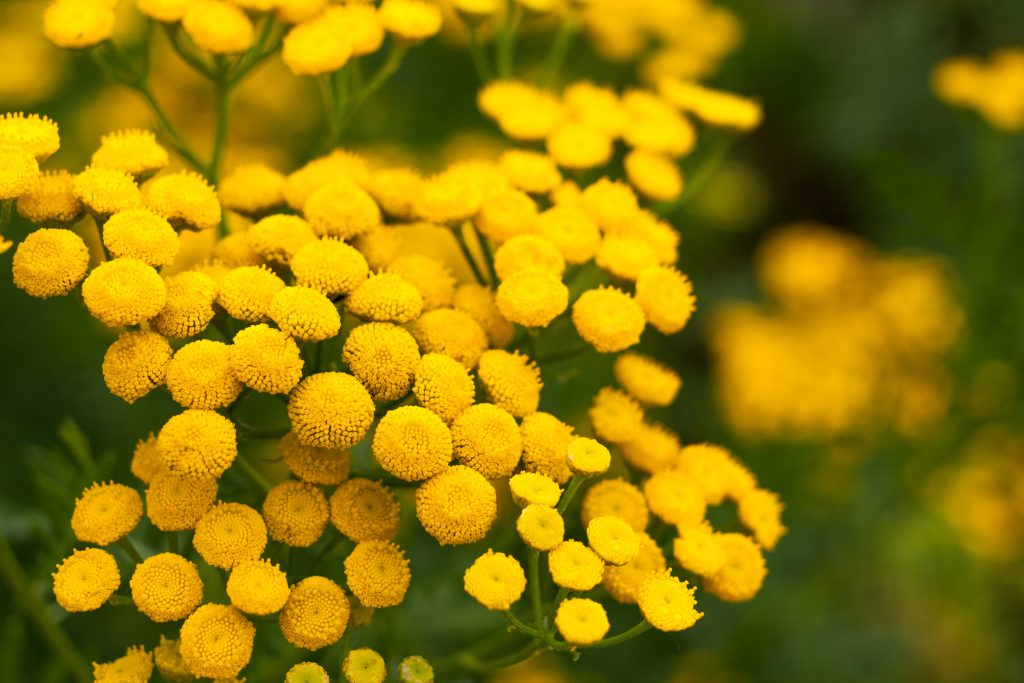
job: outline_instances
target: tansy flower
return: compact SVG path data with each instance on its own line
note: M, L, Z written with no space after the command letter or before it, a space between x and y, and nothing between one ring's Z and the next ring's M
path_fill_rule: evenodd
M172 263L179 249L179 239L177 233L165 219L146 209L130 209L113 214L103 225L103 242L112 257L129 257L137 259L151 266L164 266Z
M306 548L312 545L321 537L329 518L328 503L323 493L314 485L307 482L295 481L285 481L276 485L268 492L262 507L262 513L271 539L293 547Z
M692 124L669 104L651 92L638 90L631 90L623 94L622 103L629 122L623 131L623 138L630 147L654 153L660 153L675 158L689 153L694 147L696 140L696 132Z
M581 508L581 517L584 524L589 524L592 520L606 516L612 516L627 522L635 531L642 532L646 529L649 519L649 511L643 492L635 486L621 479L609 479L597 482L588 488L584 496Z
M132 600L140 611L155 622L169 622L183 619L197 609L203 600L203 583L195 564L180 555L172 553L160 553L149 557L136 567L130 581Z
M181 21L185 12L191 5L195 3L195 0L136 0L137 9L143 14L157 21L167 23L177 23Z
M346 301L346 307L349 312L362 319L385 322L404 323L414 320L419 317L423 306L423 298L419 291L410 283L396 273L383 272L372 275L361 283L350 295Z
M334 492L330 499L330 520L339 532L354 541L359 542L374 540L392 540L397 533L400 519L399 504L390 490L379 482L358 478L343 482Z
M415 207L423 182L422 176L413 169L404 167L375 170L371 176L367 188L384 213L397 219L410 220L415 214ZM371 231L368 235L373 235L377 231ZM346 9L357 7L350 5Z
M209 275L196 271L187 271L176 274L166 280L167 293L165 306L151 322L154 329L165 336L175 338L187 338L201 333L212 320L215 314L214 303L217 297L217 284Z
M682 111L691 113L709 125L732 128L748 132L760 125L763 117L762 107L758 102L733 93L708 88L694 82L688 82L673 78L659 80L658 87L660 95L669 103Z
M610 464L611 457L608 449L597 441L586 437L575 437L569 442L566 453L566 457L569 468L573 473L589 477L597 476L606 472Z
M555 127L546 137L546 150L559 166L576 171L581 171L604 166L609 163L614 150L614 140L599 129L579 121L569 121Z
M631 561L638 554L641 541L639 536L625 520L612 516L603 516L592 519L587 525L586 533L589 545L600 558L611 565L623 565Z
M723 447L710 444L696 444L687 446L680 450L675 466L702 489L709 505L718 505L727 495L737 500L757 485L753 475Z
M216 499L218 484L216 479L179 474L171 471L163 471L153 476L146 493L146 514L155 527L163 531L171 532L195 528L199 520L213 505Z
M488 238L497 242L502 242L520 234L527 234L535 231L538 214L536 203L523 191L508 189L494 192L484 198L474 219L474 223L481 233Z
M471 218L480 208L484 198L481 190L478 185L471 183L469 179L456 174L449 170L431 177L421 183L413 207L414 214L431 223L440 225L457 223Z
M499 0L453 0L452 5L462 19L470 25L476 24L496 14L501 6Z
M269 269L264 266L244 266L232 269L218 281L218 302L232 318L246 322L257 323L265 321L269 316L270 305L275 295L285 287L285 283Z
M637 596L638 605L645 620L657 629L663 631L679 631L692 627L704 614L696 610L696 602L694 598L694 590L687 583L674 577L666 570L647 581L641 588Z
M303 211L306 203L313 193L332 184L348 181L361 188L367 183L370 173L367 160L360 155L345 149L335 149L326 155L312 160L301 168L287 176L284 189L286 201L297 212Z
M83 550L74 550L72 555L64 559L57 567L57 571L53 575L53 591L58 604L68 612L78 612L95 610L102 606L118 588L120 584L120 575L116 561L110 553L97 548L88 548Z
M180 641L167 639L164 635L160 635L160 643L154 650L153 654L156 667L162 679L171 683L181 683L192 680L194 677L185 665L180 653Z
M421 358L415 369L412 391L420 405L435 413L448 425L475 402L475 384L466 367L454 359L442 354L428 353Z
M504 279L516 272L530 268L540 268L560 277L565 267L565 260L559 250L552 242L541 236L533 234L525 234L512 237L502 244L494 255L494 264L499 278Z
M298 647L310 650L317 650L337 642L343 634L349 621L350 610L349 602L342 589L331 580L321 576L311 576L294 585L283 608L280 613L279 622L282 633L288 642Z
M343 67L352 55L352 44L345 34L336 31L321 16L293 27L286 35L283 42L282 59L295 75L317 76L329 74Z
M303 445L337 449L347 448L362 440L372 423L374 416L374 404L368 392L356 378L348 374L336 372L325 372L306 377L292 392L288 404L288 415L299 443Z
M134 258L118 258L101 264L91 272L82 285L82 296L87 309L97 320L110 327L139 324L156 316L166 304L167 290L165 282L153 268Z
M521 190L533 194L540 194L549 192L558 186L562 181L562 177L554 161L545 154L529 150L506 150L499 158L498 162L499 168L512 185Z
M607 232L613 232L620 226L631 222L639 211L639 205L636 195L629 186L620 181L612 181L607 178L603 178L585 188L582 194L582 207L591 219L603 230Z
M232 404L244 388L233 373L230 360L231 353L229 345L210 340L201 339L182 346L174 355L167 367L166 383L173 399L183 407L210 410L226 407Z
M647 322L664 334L674 334L684 327L695 309L695 300L691 283L685 275L671 267L659 266L643 270L636 279L635 301L642 310Z
M646 533L639 531L640 547L636 556L627 564L620 566L609 566L605 568L602 585L617 602L630 604L637 602L640 590L652 579L667 568L666 560L657 543Z
M302 377L303 361L297 343L284 332L261 323L243 329L236 334L230 348L231 369L237 379L250 388L259 392L271 394L285 394L291 391Z
M767 572L762 550L749 538L740 533L718 534L718 541L725 553L726 559L719 571L703 580L704 589L719 598L729 602L742 602L752 599L760 589Z
M407 560L403 551L391 541L383 540L360 541L344 561L345 575L349 589L362 605L375 608L381 608L399 605L404 599L411 577Z
M141 181L167 166L169 162L169 156L166 150L157 143L156 137L150 130L128 129L113 132L102 136L100 146L93 154L91 160L92 166L117 169L132 175L137 181Z
M564 521L561 515L552 507L544 505L530 504L525 507L519 515L516 522L516 529L525 544L533 550L544 552L551 550L563 542L564 538Z
M214 478L218 477L231 465L237 454L236 429L230 420L211 410L189 409L170 418L160 431L158 437L158 446L166 464L171 471L198 476Z
M440 261L420 255L412 254L395 259L388 265L387 270L398 274L404 279L415 286L423 298L423 310L427 311L442 307L450 307L454 300L456 280L447 266Z
M287 601L290 592L286 574L276 564L264 559L254 559L241 562L232 569L226 585L226 592L233 605L243 612L256 615L268 615L280 611Z
M121 398L130 404L144 396L164 382L171 359L172 349L163 337L153 332L141 331L123 334L109 347L104 356L102 367L104 381L111 393Z
M59 47L67 49L79 49L92 47L110 38L114 30L116 5L106 0L55 0L46 8L43 18L44 33L49 40Z
M329 673L318 664L311 662L302 662L293 666L286 672L285 679L285 683L330 683Z
M79 541L105 546L124 538L135 528L142 515L142 502L138 493L133 489L125 485L113 483L94 483L84 491L76 501L71 519L72 530Z
M250 247L261 257L269 262L288 265L295 253L303 247L316 241L317 237L307 222L299 216L284 214L275 214L263 218L251 226L246 233Z
M18 197L17 208L19 215L35 225L46 224L71 225L81 217L83 209L81 201L75 196L73 186L73 176L66 170L42 172L29 190Z
M376 401L390 401L399 399L408 393L413 382L415 371L420 359L419 349L413 336L406 330L390 323L372 322L354 327L346 338L342 352L342 358L354 376L363 383Z
M712 576L721 570L726 558L724 549L718 542L719 537L705 520L702 524L678 528L678 536L673 542L673 555L683 569L703 577Z
M583 598L571 598L560 602L555 618L555 624L565 641L573 645L589 645L601 640L608 632L610 625L604 608L598 603L592 600Z
M632 297L618 289L610 287L602 287L584 292L573 305L572 314L573 323L579 335L599 352L610 353L624 350L638 343L645 324L644 311Z
M390 474L406 481L424 480L445 470L452 459L452 436L447 426L436 414L425 408L416 406L402 406L389 411L378 423L372 443L373 454L379 465Z
M557 585L571 590L580 591L588 590L600 583L604 569L604 564L599 556L592 550L578 541L568 540L561 543L550 551L548 555L548 564L553 580Z
M701 489L684 473L678 470L663 470L654 474L644 482L643 490L651 511L668 524L685 527L698 525L703 521L706 511L706 502Z
M230 605L206 604L198 608L182 625L180 633L180 653L185 664L191 673L196 676L214 678L230 678L236 676L250 661L256 627L236 608Z
M588 415L595 432L601 440L615 444L621 444L634 438L643 423L643 411L638 402L623 392L610 387L604 387L595 396Z
M449 356L464 364L468 368L475 368L488 343L486 334L478 323L464 311L448 308L439 308L425 313L410 324L409 329L423 353L441 353Z
M348 652L342 664L342 672L348 683L383 683L386 677L386 666L383 657L374 650L367 648L357 648Z
M194 547L207 564L223 569L231 569L242 561L259 558L267 544L267 529L262 517L255 509L240 503L219 502L201 517L196 526L193 541Z
M133 178L125 172L116 169L89 167L74 177L73 182L74 195L88 211L102 219L120 211L140 207L143 202L142 194Z
M128 648L125 655L113 661L105 663L93 663L93 675L95 683L122 683L127 681L132 683L149 681L151 677L153 668L153 655L140 646L133 646Z
M632 438L619 444L620 452L626 462L640 470L647 472L656 472L670 468L677 457L680 447L679 439L676 434L660 423L653 423L644 421L639 427Z
M518 353L510 353L500 350L485 351L481 356L478 369L478 375L488 396L494 404L507 411L515 417L523 417L537 410L542 385L539 368L529 358Z
M782 505L777 494L763 489L752 489L743 493L737 500L737 509L740 522L751 531L757 543L767 550L772 550L786 530L781 521Z
M0 149L15 149L29 153L39 162L45 161L59 149L60 143L59 132L57 124L47 117L36 114L19 113L6 113L0 116Z
M486 86L479 94L478 103L482 111L493 118L501 129L508 137L518 140L540 140L548 136L564 118L565 112L557 97L523 81L496 81Z
M327 185L314 192L304 204L303 212L314 232L321 237L334 237L342 239L348 239L367 232L381 224L380 210L373 198L364 190L350 182L343 181Z
M464 574L464 590L487 609L494 610L508 610L522 595L526 587L526 578L522 567L516 559L509 555L488 550L485 554L477 558Z
M594 257L601 243L601 234L597 226L584 211L576 207L556 205L540 214L537 221L537 233L557 248L569 264L583 264Z
M549 413L536 412L524 417L519 428L523 443L522 463L525 471L543 474L560 484L566 483L572 474L568 466L566 455L568 446L573 437L573 429Z
M522 453L522 438L515 420L511 414L496 405L483 403L469 407L452 423L451 432L455 455L461 464L470 467L489 479L510 476L518 464Z
M291 258L289 265L296 279L296 285L312 288L330 297L352 293L367 280L369 269L365 258L353 247L340 240L328 239L308 243L297 250Z
M13 200L29 192L34 186L40 177L38 163L33 156L24 150L0 148L0 201Z
M456 309L466 312L482 327L492 348L502 348L511 343L515 330L514 325L502 315L497 306L494 292L491 288L473 283L461 284L456 290L453 302Z
M215 191L202 176L193 172L179 172L161 176L150 181L143 187L143 197L146 207L165 218L178 229L199 231L213 229L221 222L221 206Z
M221 180L218 186L218 192L222 204L225 208L247 216L255 217L267 214L284 203L283 189L285 178L283 174L261 162L238 165Z
M501 314L510 321L529 327L545 327L568 307L569 291L558 276L546 269L531 267L512 273L498 287L496 301Z
M509 481L510 488L514 501L522 507L534 504L550 507L556 507L561 494L561 490L556 482L543 474L531 472L522 472L511 477Z
M654 201L674 201L683 191L683 176L677 165L673 160L661 155L641 150L635 150L626 155L624 162L626 172L630 182L641 194Z
M613 235L605 236L594 259L597 265L615 278L624 280L635 281L644 270L658 265L658 257L653 247L631 235Z
M231 269L243 266L260 266L265 265L264 258L254 251L250 243L246 232L235 232L219 239L213 246L212 259L215 266L220 266L222 271L226 272ZM219 281L222 276L214 276L212 272L205 270L209 273Z
M562 101L573 117L590 127L600 131L611 137L618 137L627 124L627 119L618 95L610 88L596 85L588 81L576 81L566 86L562 92Z
M627 352L619 355L614 364L613 369L616 380L631 395L645 405L664 407L669 405L674 401L682 383L678 374L670 368L645 355L634 352Z
M156 437L151 433L146 439L138 441L134 450L130 467L132 474L148 485L158 473L164 472L165 468L157 446Z
M191 39L200 49L215 55L231 55L246 51L254 43L254 29L251 21L242 9L228 2L221 0L198 0L187 9L182 18L182 26Z
M442 24L442 16L440 8L433 4L420 0L385 0L378 11L380 20L385 30L396 38L408 43L414 43L422 41L435 35L440 31Z
M351 465L351 456L348 451L304 446L298 442L294 432L290 431L279 440L277 447L286 466L293 475L304 481L320 485L336 485L348 478Z
M353 56L362 56L374 53L381 47L385 35L384 28L374 5L350 4L343 6L333 6L328 8L321 17L321 21L329 25L334 32L347 38L351 43Z
M434 679L434 672L428 661L422 656L414 655L402 659L399 665L399 680L403 683L433 683Z
M451 467L420 485L415 492L416 515L424 529L442 545L458 545L471 543L482 539L489 530L497 514L497 502L495 489L483 476L474 470L461 465Z

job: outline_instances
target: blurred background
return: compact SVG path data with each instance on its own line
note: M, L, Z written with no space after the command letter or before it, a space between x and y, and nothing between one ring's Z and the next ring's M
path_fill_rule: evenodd
M645 348L681 369L685 387L677 403L657 416L689 442L712 441L731 447L784 502L788 534L770 557L766 587L753 602L730 606L707 596L700 626L680 634L653 633L618 648L588 652L578 662L534 660L496 678L502 681L670 681L674 683L1024 681L1024 273L1024 137L938 100L930 86L934 66L953 54L986 57L999 48L1024 46L1024 4L1016 0L722 0L742 27L738 45L707 82L761 99L767 119L759 131L738 140L717 173L671 216L682 235L681 267L694 281L700 309L688 329L665 348L663 339L644 339ZM99 365L111 338L73 298L41 301L27 297L1 276L0 425L5 463L0 492L4 586L0 594L0 681L57 681L65 675L12 597L12 585L30 586L89 658L112 659L154 625L117 607L68 618L52 601L49 572L73 544L68 520L75 496L93 479L126 478L133 446L176 410L167 396L151 395L130 408L103 386ZM89 59L51 47L41 35L41 1L2 0L0 12L0 110L40 111L60 122L63 146L53 165L78 170L107 130L150 123L134 93L105 83ZM473 69L456 38L420 47L357 121L345 144L380 158L414 161L422 167L506 144L476 109ZM242 93L226 166L258 158L289 171L307 158L317 121L315 89L273 60ZM468 605L453 584L412 600L401 618L416 621L413 633L443 613L435 637L457 639L500 624ZM209 94L175 59L157 61L157 92L177 119L202 142ZM556 369L546 376L546 401L583 406L610 377L610 361L578 374ZM620 86L634 78L632 64L608 60L592 42L580 41L568 58L571 72ZM550 37L540 34L525 40L524 60ZM249 672L250 681L275 680L269 673ZM444 652L444 641L414 646ZM29 228L16 222L15 241ZM10 251L0 258L9 273Z

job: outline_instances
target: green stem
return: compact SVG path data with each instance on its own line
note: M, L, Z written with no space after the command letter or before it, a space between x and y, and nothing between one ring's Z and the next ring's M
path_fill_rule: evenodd
M563 515L577 491L585 479L582 475L574 474L562 496L557 506L556 510Z
M346 680L346 677L344 671L344 663L350 648L351 630L351 626L345 630L345 632L341 639L340 644L339 669L339 681Z
M461 655L456 661L459 666L475 673L486 673L511 666L529 658L541 648L540 643L532 642L521 649L501 657L485 660L469 654Z
M130 596L118 594L113 594L108 600L106 604L114 606L134 606L134 601Z
M327 130L327 135L325 141L325 146L328 150L336 146L340 133L340 123L337 112L337 101L333 84L334 74L321 75L317 80L320 89L325 121Z
M539 565L539 551L530 549L527 562L528 565L530 597L532 606L534 623L536 626L541 627L542 619L543 615L542 608Z
M474 257L465 238L462 227L458 226L453 226L452 232L466 260L479 284L486 286L488 283L486 278L483 274Z
M117 541L117 543L136 564L140 564L145 560L127 535Z
M516 33L521 17L521 8L511 0L507 0L505 20L498 35L496 43L496 70L499 78L509 78L513 75Z
M510 623L518 630L525 634L534 638L541 639L545 639L545 634L529 626L519 619L510 611L504 611L503 613Z
M232 89L231 84L227 77L228 67L223 58L218 58L217 65L218 69L214 80L216 100L216 117L214 135L214 139L208 176L211 183L215 185L218 183L223 152L227 136L230 112L230 100ZM222 236L226 233L222 230Z
M492 78L490 66L479 38L476 24L469 24L468 29L468 46L472 62L478 78L482 84L489 82Z
M540 88L545 88L550 85L560 70L571 48L579 27L578 21L573 14L569 14L562 21L542 68L537 84Z
M180 552L179 543L178 533L175 531L168 532L167 543L168 551L176 554Z
M719 131L719 137L712 142L712 146L702 160L697 168L686 180L684 191L676 203L684 203L691 200L700 193L724 162L736 138L734 134Z
M1 236L10 224L12 219L15 200L13 199L7 199L0 202L0 234Z
M351 105L341 118L340 133L343 133L363 104L374 94L397 72L409 47L401 42L393 41L389 52L385 60L364 87L352 98Z
M272 16L268 15L264 19L260 33L254 47L250 48L234 66L229 76L230 83L234 85L241 81L245 76L268 57L279 49L283 40L283 34L269 46L266 45L275 26Z
M551 362L559 362L574 358L584 353L593 348L589 345L584 345L579 347L568 349L554 353L535 359L538 364L545 364Z
M491 278L491 281L496 287L499 281L494 264L493 255L486 237L483 236L474 226L473 230L481 249L489 273Z
M586 646L581 646L591 649L607 647L620 644L646 632L651 628L651 624L645 621L641 621L630 629L613 637L607 638Z
M269 492L272 487L271 483L264 477L262 473L245 458L239 454L234 461L239 465L239 469L261 489L265 492Z
M182 29L177 26L173 26L169 24L164 24L165 32L172 47L181 59L202 75L209 79L214 79L216 75L213 69L205 60L182 41Z

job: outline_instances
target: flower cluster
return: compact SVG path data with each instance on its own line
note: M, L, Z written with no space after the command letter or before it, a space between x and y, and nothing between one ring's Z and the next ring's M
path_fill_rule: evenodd
M939 98L950 105L976 110L992 126L1008 133L1024 130L1024 50L1006 48L993 53L987 61L969 57L956 57L945 60L936 67L932 76L933 89Z

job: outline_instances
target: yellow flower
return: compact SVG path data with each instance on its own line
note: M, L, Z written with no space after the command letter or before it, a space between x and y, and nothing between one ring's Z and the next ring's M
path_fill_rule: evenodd
M408 327L423 353L440 353L454 358L469 368L475 368L488 343L487 336L479 324L468 314L460 310L448 308L440 308L424 313Z
M499 127L508 137L518 140L541 140L548 136L552 131L564 118L565 112L558 98L524 81L494 81L481 90L478 96L478 105L485 114L495 119Z
M611 159L614 149L614 139L599 129L578 121L568 121L550 131L546 140L546 149L559 166L575 171L580 171L605 166Z
M228 345L211 340L201 339L182 346L174 355L167 367L166 385L173 399L183 407L210 410L227 407L232 404L244 388L232 370L230 360L231 351Z
M423 0L384 0L379 10L379 18L386 31L402 41L411 42L418 42L434 36L440 31L442 24L442 15L439 7Z
M269 318L270 305L275 295L285 287L285 283L269 269L264 266L241 266L230 271L219 280L218 302L232 318L246 322L259 323Z
M539 368L527 357L517 352L511 353L500 350L485 351L481 356L478 369L478 375L488 396L495 405L507 411L515 417L523 417L536 411L539 403L542 385Z
M648 356L634 352L621 353L616 359L613 368L616 380L632 396L645 405L662 407L670 405L674 401L682 383L678 374L672 369Z
M218 481L211 477L199 477L167 471L162 471L153 476L146 493L146 513L153 525L162 531L180 531L194 528L200 519L213 505L217 497Z
M284 683L330 683L330 677L326 670L318 664L311 662L302 662L291 667L286 673Z
M210 230L218 226L221 220L221 206L215 191L202 176L194 172L185 171L161 176L150 181L144 186L142 194L146 207L165 218L176 228L197 231ZM214 2L219 0L202 0Z
M198 608L183 624L180 633L180 653L185 664L193 675L212 678L228 678L236 676L249 662L252 653L255 627L239 610L230 605L206 604Z
M345 149L335 149L325 156L314 159L299 169L287 176L284 189L286 201L293 210L303 212L306 203L313 193L327 186L341 182L349 182L361 187L365 185L369 177L369 166L365 158L360 155Z
M528 472L539 473L549 477L557 483L564 484L570 479L571 475L566 456L568 446L573 437L573 429L549 413L536 412L524 417L519 428L523 442L523 451L522 458L523 468Z
M298 346L294 340L285 333L261 323L243 329L236 334L230 347L231 368L236 378L248 387L259 392L271 394L285 394L291 391L302 378L303 362Z
M239 7L223 0L198 0L187 9L182 19L182 26L191 39L201 49L215 55L229 55L244 52L254 43L254 30L251 20Z
M289 546L304 548L311 546L321 537L329 518L328 502L319 488L307 482L289 480L279 483L269 491L263 503L262 512L270 538Z
M424 182L422 176L413 169L405 167L396 167L377 170L373 172L366 188L371 194L383 212L397 219L410 220L415 216L415 207ZM394 235L395 230L385 230L389 234ZM349 5L345 8L352 8L360 6ZM373 235L377 231L371 231L368 235Z
M531 549L543 552L550 551L564 541L564 521L561 515L552 507L544 505L530 504L525 507L519 515L516 522L516 529L525 544Z
M562 93L563 102L573 117L590 127L604 133L614 139L620 135L627 124L627 119L618 95L610 88L596 85L588 81L576 81L566 86Z
M641 538L626 521L614 516L603 516L592 519L587 525L586 532L589 545L600 558L611 565L623 565L633 560L639 551Z
M76 499L71 521L72 530L79 541L105 546L124 538L135 528L142 515L142 502L138 493L133 489L125 485L113 483L94 483L84 491L80 497Z
M359 542L374 540L392 540L397 533L400 519L400 507L392 492L382 483L360 478L355 478L342 483L333 493L330 499L330 520L340 533L354 541Z
M684 327L695 309L695 302L692 285L687 277L672 267L658 266L641 271L636 281L635 301L642 310L647 322L664 334L674 334Z
M433 683L434 679L434 672L428 661L422 656L414 655L402 659L399 666L399 680L403 683Z
M196 268L201 269L219 281L226 272L233 268L244 266L260 266L265 264L265 260L257 253L253 249L246 232L235 232L220 239L214 244L212 254L212 267L207 263ZM216 275L213 269L217 269Z
M140 646L133 646L128 648L125 655L113 661L105 663L93 663L93 675L95 683L145 683L150 680L153 668L153 655Z
M638 606L646 621L660 631L679 631L692 627L704 614L696 610L696 602L693 589L685 582L674 577L666 570L649 580L642 586L637 596Z
M573 305L572 318L575 328L582 338L600 352L609 353L621 351L638 343L645 324L644 311L634 298L618 289L610 287L601 287L584 292Z
M625 235L608 235L602 241L595 258L597 265L615 278L623 280L635 281L641 272L648 268L658 266L658 258L656 252L650 245L631 236Z
M219 182L218 191L222 205L226 208L247 216L254 217L265 215L284 203L284 174L262 163L257 162L238 165ZM250 228L250 239L252 242L252 228ZM280 238L286 238L285 234L280 234ZM286 241L290 244L292 240L279 240Z
M582 193L582 207L591 219L605 232L614 233L620 226L631 223L639 211L638 201L635 194L629 186L622 182L603 178L588 186Z
M102 367L104 381L111 393L121 398L130 404L147 394L155 388L163 384L171 361L172 349L163 337L153 332L141 331L123 334L110 346L104 356Z
M138 324L148 320L160 313L166 303L167 291L165 282L153 268L134 258L118 258L101 264L91 272L82 285L82 296L87 309L97 320L110 327Z
M360 541L344 561L345 575L349 589L362 605L375 608L393 607L401 604L409 587L411 576L404 552L396 544L386 540Z
M334 239L327 239L307 243L297 249L291 257L289 264L296 278L296 285L309 287L331 297L350 293L366 280L369 272L365 258L355 249L342 241Z
M383 683L386 677L386 667L383 657L374 650L367 648L357 648L347 653L342 665L342 671L347 683Z
M415 496L416 515L424 529L442 545L462 545L481 540L487 534L497 515L497 502L495 489L482 475L470 468L461 465L449 467L446 471L431 478L417 488Z
M305 287L286 287L278 292L271 301L269 316L284 332L299 340L319 342L337 335L341 325L340 316L336 307L327 297L313 289Z
M348 239L367 232L381 224L381 215L380 210L373 198L364 190L348 180L327 185L313 192L304 204L303 212L311 227L318 236Z
M110 254L115 257L127 257L134 258L154 267L169 265L173 262L179 248L179 239L177 234L166 220L146 209L130 209L113 214L103 226L103 242Z
M555 618L555 624L565 641L573 645L589 645L601 640L607 633L610 627L606 612L600 604L592 600L583 598L570 598L561 602L558 607Z
M59 132L57 124L47 117L34 114L18 113L6 113L0 116L0 149L12 149L28 152L39 162L44 161L57 151L60 145Z
M134 450L130 468L133 475L148 485L157 474L166 470L157 447L156 437L152 433L144 440L139 440Z
M286 574L276 564L264 559L253 559L241 562L232 569L226 585L226 592L233 605L243 612L256 615L268 615L277 612L283 608L289 596L289 587Z
M598 438L609 443L619 444L631 441L641 429L644 417L642 408L636 400L619 390L609 387L604 387L597 394L588 413L590 421Z
M588 488L583 499L581 509L581 518L584 524L588 524L595 519L607 516L615 517L626 522L638 533L646 529L649 519L649 511L645 497L639 488L621 479L601 480Z
M196 526L193 544L196 550L206 563L222 569L230 569L243 561L259 558L267 544L267 530L263 519L255 509L240 503L219 502L200 518Z
M71 225L81 217L83 210L82 204L74 193L74 178L67 170L43 171L28 191L18 197L17 208L19 215L36 225L49 224Z
M676 466L698 485L703 491L709 505L717 505L727 496L737 500L756 486L755 477L723 447L710 444L696 444L684 447L679 453Z
M514 501L522 507L535 504L555 508L561 495L561 490L557 483L549 477L543 474L532 472L522 472L511 477L509 481L510 488Z
M683 175L674 161L662 155L641 150L634 150L626 156L624 163L627 175L632 185L644 196L655 201L672 201L679 197L683 190Z
M353 327L343 346L342 358L354 376L360 380L376 401L390 401L399 399L408 393L413 382L416 368L420 360L419 350L413 336L405 329L389 323L373 322Z
M512 604L519 600L526 588L526 578L522 567L514 557L503 553L496 553L490 549L484 554L477 558L464 574L464 588L467 593L489 610L509 610Z
M372 275L361 283L351 294L346 301L346 307L349 312L362 319L384 322L404 323L414 320L419 317L423 307L423 298L417 288L396 273L383 272Z
M740 521L745 527L751 531L757 543L767 550L772 550L780 539L786 532L786 527L781 524L781 514L783 507L777 494L763 489L752 489L741 494L737 501L737 508Z
M145 15L157 21L165 23L177 23L181 21L185 12L197 0L136 0L136 5L138 10Z
M315 374L305 378L293 391L288 401L288 412L292 427L300 443L307 446L338 449L350 447L362 440L373 421L374 405L369 393L355 377L338 371Z
M547 239L538 235L531 234L515 235L507 240L497 251L494 256L494 265L499 278L504 279L519 271L534 267L550 271L553 274L560 277L565 269L565 260L557 247Z
M591 549L578 541L567 539L551 550L548 555L548 564L553 580L556 585L572 590L581 591L589 590L601 582L604 569L604 564L598 555Z
M518 464L522 453L522 440L517 423L511 414L496 405L484 403L468 407L453 423L451 429L455 455L461 464L470 467L489 479L510 476Z
M533 194L540 194L550 192L561 184L562 177L553 159L547 155L536 151L515 149L503 152L498 161L499 168L511 184L518 189Z
M294 585L291 590L288 599L280 613L279 622L282 633L288 642L298 647L310 650L317 650L337 642L344 633L349 620L350 610L349 602L342 589L331 580L321 576L311 576Z
M699 525L704 519L706 511L706 502L701 489L681 470L663 470L652 475L644 482L644 493L651 511L668 524L685 527Z
M282 53L282 59L294 74L301 76L320 76L336 71L345 65L352 55L352 44L345 34L337 31L321 16L293 27L284 38Z
M681 110L692 114L709 125L733 128L743 131L749 131L760 125L763 117L762 107L758 102L733 93L708 88L694 82L686 82L679 79L667 78L658 82L658 89L661 96L672 105Z
M93 154L91 160L93 166L120 170L140 180L147 178L168 165L169 156L166 150L157 143L155 134L150 131L135 129L125 129L106 134L102 137L100 146Z
M515 330L514 325L502 315L497 306L494 292L491 288L474 283L461 284L456 290L453 302L456 309L466 312L482 327L487 336L489 344L492 348L502 348L511 343Z
M79 49L92 47L110 38L113 32L115 21L115 4L105 0L55 0L48 5L43 16L45 36L53 43L59 47L67 49Z
M707 522L679 528L677 537L673 542L673 555L683 569L702 577L712 576L720 571L726 559L725 550L719 543L719 536Z
M492 192L484 198L474 219L474 223L482 235L496 242L502 242L518 235L535 232L538 215L537 205L531 197L520 190L506 189Z
M414 214L431 223L438 224L453 224L470 218L480 209L483 198L480 188L469 179L453 172L449 170L431 177L420 183L412 209Z
M593 477L605 473L610 465L611 459L609 450L596 440L584 437L575 437L569 442L566 453L567 462L570 470L576 474L588 477Z
M217 297L218 288L216 283L209 275L196 271L185 271L166 279L167 292L166 303L163 309L151 322L154 329L165 336L175 338L187 338L201 333L213 319L215 312L213 305Z
M475 402L475 384L466 367L454 359L442 354L429 353L422 356L414 371L414 382L412 391L420 405L435 413L448 425Z
M156 667L162 679L170 683L184 683L195 678L188 669L180 655L180 640L170 640L161 634L159 644L154 650L153 655Z
M568 307L569 292L558 276L545 269L533 267L514 272L500 284L497 291L496 300L500 312L508 320L529 327L545 327Z
M140 207L143 202L143 196L133 178L125 172L116 169L89 167L73 178L73 191L76 198L83 204L86 209L101 219L110 216L119 211Z
M294 432L290 431L282 437L277 446L288 469L295 476L312 484L325 485L336 485L348 478L351 465L351 456L348 451L304 446L299 443Z
M372 5L355 3L342 6L331 6L322 15L321 20L329 25L334 32L347 38L351 43L353 56L364 56L376 52L382 45L384 38L384 28L376 8Z
M397 274L417 288L423 298L423 311L444 307L450 307L454 300L456 280L447 266L438 260L414 254L397 258L388 265L387 270Z
M379 422L374 435L372 447L373 454L379 465L390 474L406 481L424 480L445 470L452 459L452 436L447 426L436 414L425 408L414 406L403 406L389 411Z
M630 604L637 602L640 591L647 582L667 568L666 560L657 543L648 535L642 531L637 531L640 541L640 549L634 559L622 566L606 566L602 585L617 602Z
M664 154L673 158L682 156L692 151L696 141L696 131L690 122L663 99L648 91L632 90L623 94L622 103L629 122L623 132L624 139L631 147L649 152Z
M138 609L153 621L162 623L184 619L198 608L203 599L203 582L194 563L175 553L160 553L149 557L136 567L130 581L132 599Z
M307 222L299 216L283 214L275 214L261 219L250 227L246 233L249 245L253 251L268 262L287 265L296 253L305 246L316 241L317 237Z
M171 471L203 477L218 477L231 465L237 454L236 429L230 420L211 410L189 409L170 418L160 431L158 437L158 446L166 464Z
M58 604L68 612L78 612L95 610L102 606L118 588L120 584L120 575L116 561L110 553L97 548L88 548L83 550L74 550L72 555L64 559L57 567L57 571L53 575L53 591Z
M767 572L762 551L749 537L737 533L718 534L718 541L725 553L725 561L718 572L705 578L703 584L705 590L723 600L730 602L741 602L751 600L760 590Z
M37 161L28 152L21 150L0 149L0 201L16 199L30 192L41 176Z
M656 472L672 467L680 449L680 444L677 435L660 423L650 423L645 421L639 426L631 439L619 444L620 452L626 462L640 470L647 472Z

